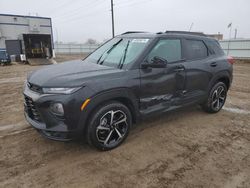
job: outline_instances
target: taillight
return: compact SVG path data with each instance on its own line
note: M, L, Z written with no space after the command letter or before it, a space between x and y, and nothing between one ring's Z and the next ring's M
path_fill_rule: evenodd
M228 63L232 64L232 66L235 62L235 59L233 57L229 56L227 58Z

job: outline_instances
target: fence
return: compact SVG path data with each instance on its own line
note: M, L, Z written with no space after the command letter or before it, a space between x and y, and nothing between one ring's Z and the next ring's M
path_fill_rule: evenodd
M250 59L250 39L233 39L229 41L227 40L223 40L219 41L222 47L222 48L225 52L227 54L236 58L241 59ZM57 54L83 54L90 53L96 49L99 45L95 45L77 44L68 44L64 43L60 44L55 43L54 46L56 55Z
M54 45L54 49L56 54L84 54L93 52L96 48L98 48L99 45L95 45L79 44L75 44L59 43L55 43Z
M225 52L227 54L235 58L240 59L250 59L250 39L233 39L231 40L224 40L220 41L220 44L222 48Z

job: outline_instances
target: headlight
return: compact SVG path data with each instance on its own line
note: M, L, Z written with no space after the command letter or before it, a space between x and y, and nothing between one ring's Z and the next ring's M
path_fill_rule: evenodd
M43 92L45 93L54 94L70 94L75 92L81 88L82 87L77 87L75 88L43 88Z

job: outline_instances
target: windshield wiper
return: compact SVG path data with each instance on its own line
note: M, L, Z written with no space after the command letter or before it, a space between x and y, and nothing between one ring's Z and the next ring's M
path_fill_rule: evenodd
M124 39L120 39L120 40L116 42L116 43L111 46L111 48L110 48L103 53L99 58L97 61L97 64L101 64L99 65L103 64L103 63L107 57L107 55L101 62L101 60L104 55L105 54L109 54L114 48L116 46Z
M118 65L118 68L122 69L122 68L127 56L128 46L129 48L130 41L128 41L125 49L124 50L124 54L120 61Z

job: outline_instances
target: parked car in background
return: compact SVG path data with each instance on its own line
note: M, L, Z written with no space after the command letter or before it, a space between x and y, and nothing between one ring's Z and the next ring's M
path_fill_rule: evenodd
M132 124L139 120L154 114L159 114L186 106L198 104L207 112L216 113L220 111L226 101L227 93L232 81L233 59L226 56L216 40L199 33L172 31L154 34L150 33L127 32L112 39L104 44L82 61L74 61L46 67L36 71L29 75L24 89L25 107L25 116L28 122L43 135L51 139L66 141L79 137L84 138L92 145L101 150L110 150L120 145L127 137Z
M11 60L10 61L10 57L7 53L6 50L0 50L0 61L1 65L6 65L10 64Z

